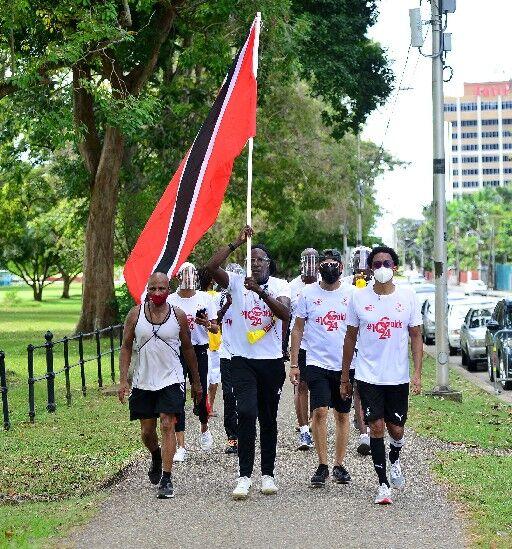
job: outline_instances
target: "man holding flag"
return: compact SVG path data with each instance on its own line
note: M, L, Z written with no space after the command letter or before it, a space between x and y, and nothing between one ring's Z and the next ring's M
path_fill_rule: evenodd
M261 490L262 494L274 494L278 491L274 478L274 469L277 441L277 414L282 386L286 377L282 349L282 322L288 320L290 315L290 292L288 282L271 276L275 273L276 265L263 245L252 246L250 260L252 275L245 278L238 274L226 272L221 266L233 251L246 242L253 234L252 228L246 225L235 242L220 249L207 263L207 267L218 284L229 291L232 298L233 331L230 343L232 355L232 378L238 413L238 439L239 477L232 496L236 499L247 499L250 490L255 455L256 423L257 418L260 426L261 466L262 477Z

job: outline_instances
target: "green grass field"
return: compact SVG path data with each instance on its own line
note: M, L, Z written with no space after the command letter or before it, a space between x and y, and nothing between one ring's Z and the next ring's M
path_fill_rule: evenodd
M452 386L463 392L463 402L459 403L423 395L412 397L408 421L408 425L421 435L432 437L455 445L455 450L439 453L433 471L442 481L450 484L452 497L462 503L467 512L467 516L470 527L470 542L472 547L512 547L512 407L505 404L492 395L484 392L452 370L450 376ZM432 358L426 357L424 368L423 383L424 391L435 385L435 365Z

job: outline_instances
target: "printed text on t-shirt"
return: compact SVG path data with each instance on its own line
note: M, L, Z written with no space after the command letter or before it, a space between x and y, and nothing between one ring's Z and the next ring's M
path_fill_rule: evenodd
M345 313L338 313L335 311L329 311L324 317L320 316L316 318L316 323L327 327L327 331L334 331L338 330L339 326L338 322L343 321L346 319Z
M403 328L403 322L400 320L391 320L387 317L382 317L380 320L374 323L367 323L367 330L375 332L379 334L379 339L389 339L391 336L391 329L399 329Z
M251 310L247 311L248 310L242 310L242 314L246 320L249 320L252 326L258 326L262 325L262 319L266 317L271 318L273 313L268 309L263 309L258 306L254 306Z

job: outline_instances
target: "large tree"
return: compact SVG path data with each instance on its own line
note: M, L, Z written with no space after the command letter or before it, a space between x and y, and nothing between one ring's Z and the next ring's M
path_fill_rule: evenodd
M257 8L263 12L261 89L264 100L266 84L293 77L298 71L312 83L313 92L326 98L331 107L324 114L338 137L349 127L356 127L376 105L383 101L389 91L390 78L382 50L366 38L366 30L375 20L375 2L352 0L305 2L266 0L250 3L240 0L142 0L136 3L128 0L0 0L0 97L6 113L0 132L12 140L13 154L27 154L33 159L47 158L73 143L87 175L85 193L90 204L85 237L83 304L78 329L86 331L112 322L116 314L113 306L114 226L119 197L139 182L121 176L132 171L132 158L154 148L154 136L146 128L161 130L159 152L167 147L168 155L156 154L152 157L155 172L170 174L185 151L222 79L235 46L239 45ZM340 87L333 79L338 72L345 75L346 84ZM321 52L322 62L328 62L328 70L319 71L316 67ZM179 124L188 117L188 127L180 128ZM149 175L142 172L141 181Z

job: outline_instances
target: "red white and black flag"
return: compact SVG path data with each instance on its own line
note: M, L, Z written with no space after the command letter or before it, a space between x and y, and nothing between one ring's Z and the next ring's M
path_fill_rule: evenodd
M173 276L189 255L196 244L213 224L217 218L231 174L234 160L241 152L247 142L256 132L256 114L257 92L256 76L260 20L259 13L252 25L243 47L238 52L215 101L192 146L186 154L148 221L128 259L124 269L124 276L131 295L138 304L143 299L148 278L153 272L163 272Z

